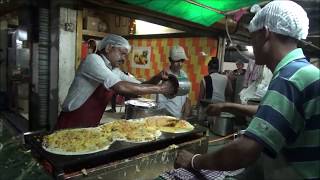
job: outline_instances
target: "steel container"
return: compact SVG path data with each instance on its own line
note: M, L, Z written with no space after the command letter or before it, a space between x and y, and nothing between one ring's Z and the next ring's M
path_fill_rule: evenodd
M177 78L177 77L173 75L169 75L169 81L172 81L174 85L175 91L173 96L172 97L172 98L176 96L181 96L189 94L191 87L191 83L187 78L181 77Z
M223 113L220 114L220 116L209 116L207 117L209 125L209 129L215 134L217 135L224 136L228 135L234 132L234 115L231 115L233 114L223 112Z

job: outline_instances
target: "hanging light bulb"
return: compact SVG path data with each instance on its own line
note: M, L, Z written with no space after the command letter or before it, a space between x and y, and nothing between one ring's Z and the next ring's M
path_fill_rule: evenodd
M136 33L136 24L135 19L130 19L129 22L129 34L132 35Z

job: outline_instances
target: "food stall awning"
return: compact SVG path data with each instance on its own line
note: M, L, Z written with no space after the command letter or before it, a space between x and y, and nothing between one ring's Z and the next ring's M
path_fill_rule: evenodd
M239 21L235 24L240 24L244 27L249 24L250 21L253 16L253 13L248 13L248 11L254 4L258 4L262 7L270 1L258 0L181 0L116 0L122 4L128 4L133 8L138 7L147 11L159 14L164 16L155 16L156 18L169 20L172 18L176 19L174 22L178 22L183 25L185 31L190 29L185 28L186 26L191 27L191 31L194 32L198 29L202 29L206 31L213 31L218 29L223 30L225 29L224 24L222 21L225 17L229 15L235 20L235 18L241 18L241 22ZM319 26L320 11L319 10L320 4L319 0L296 0L296 2L302 6L306 11L310 20L309 33L307 40L299 42L301 47L307 47L303 49L313 56L319 56L320 49ZM248 38L248 34L241 32L238 35ZM161 25L171 25L166 22ZM141 10L141 14L145 14L145 12ZM180 22L191 22L188 24ZM183 21L177 21L177 19L182 20ZM222 29L221 26L221 21L222 23ZM232 25L232 23L228 24ZM233 26L235 26L234 22ZM238 33L239 31L234 33Z
M246 0L242 1L236 0L221 0L217 1L209 0L120 0L126 3L144 8L161 13L172 16L189 21L200 24L204 26L208 27L212 25L223 18L228 14L234 13L243 8L247 8L255 4L264 2L260 0Z

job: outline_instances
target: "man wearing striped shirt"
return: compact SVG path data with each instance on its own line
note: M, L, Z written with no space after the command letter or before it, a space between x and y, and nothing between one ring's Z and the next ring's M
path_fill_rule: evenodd
M263 98L249 126L246 130L243 136L232 142L216 152L202 155L195 155L186 151L179 152L176 161L176 167L192 168L197 170L201 169L224 170L232 170L247 167L258 159L262 152L271 157L283 156L288 168L295 172L294 179L320 179L320 70L307 61L301 49L297 48L297 41L306 38L308 33L309 20L306 13L301 6L291 1L272 1L259 11L251 21L249 27L256 63L260 65L266 65L273 73L273 77L266 94ZM208 110L209 115L215 111L216 105L211 105ZM239 110L250 112L242 106L238 106ZM233 108L231 107L220 108L223 112L227 108ZM293 178L285 175L286 179L291 179ZM232 107L236 110L236 105Z

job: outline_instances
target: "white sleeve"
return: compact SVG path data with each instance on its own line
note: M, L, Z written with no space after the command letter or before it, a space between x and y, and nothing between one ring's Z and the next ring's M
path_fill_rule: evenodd
M79 72L80 73L86 77L87 77L100 83L103 83L106 88L108 89L120 81L122 81L121 80L118 75L117 75L110 70L110 69L106 67L105 63L101 57L99 55L95 54L89 54L83 63L80 68L81 68Z

